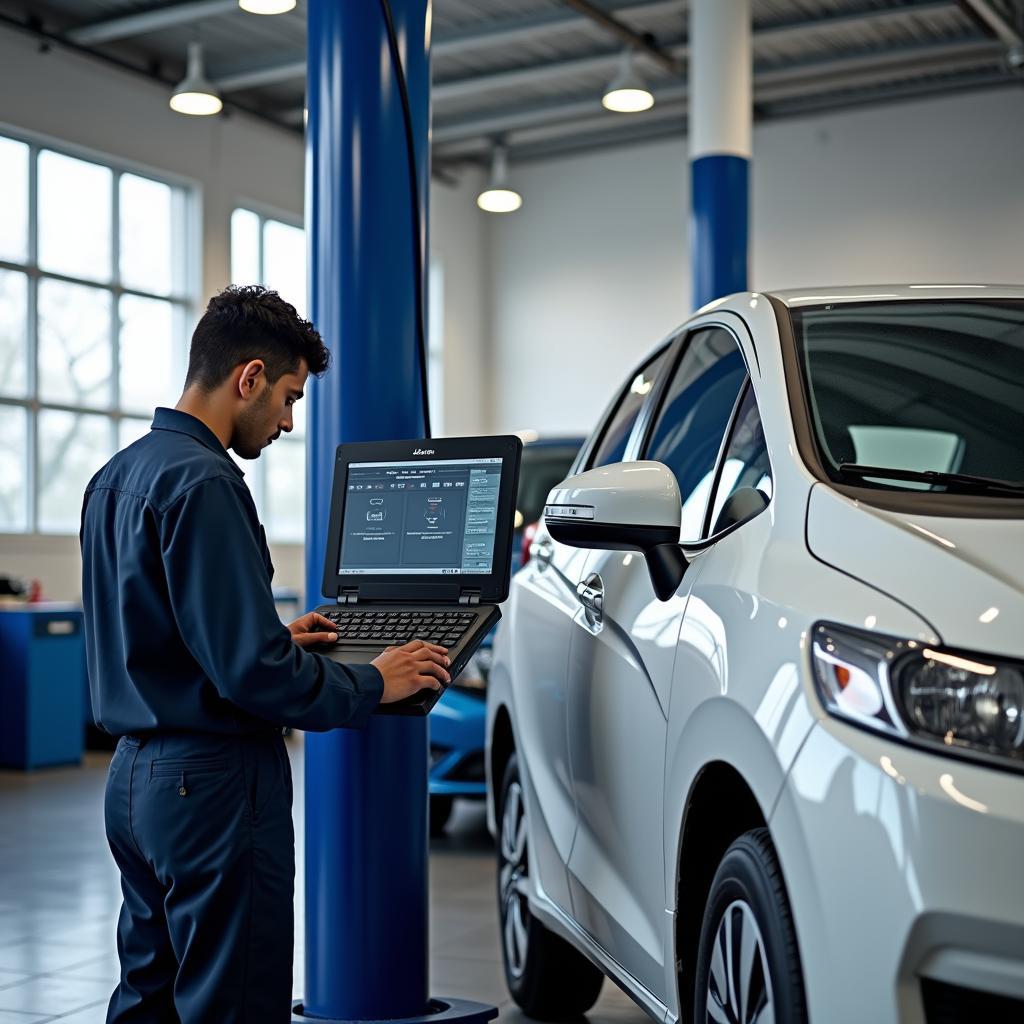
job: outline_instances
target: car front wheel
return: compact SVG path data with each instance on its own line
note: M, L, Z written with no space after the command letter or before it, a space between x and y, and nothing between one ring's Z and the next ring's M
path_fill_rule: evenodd
M694 1024L806 1024L807 1016L798 947L792 916L779 863L767 829L761 828L746 833L729 846L716 872L705 909L699 947L694 999L695 1003Z
M578 1016L591 1008L598 998L604 975L578 951L544 926L529 910L530 872L526 810L517 759L514 753L506 766L498 804L500 825L498 852L498 896L503 960L507 985L514 1000L527 1015L539 1020L552 1020Z

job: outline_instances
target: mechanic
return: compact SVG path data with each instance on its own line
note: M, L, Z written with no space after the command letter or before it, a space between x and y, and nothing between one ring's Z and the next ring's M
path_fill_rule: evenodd
M118 927L120 981L110 1000L107 1023L287 1022L290 1018L293 944L294 844L291 777L281 727L318 731L362 726L376 707L450 680L445 648L415 642L385 652L371 665L340 665L307 648L336 639L331 621L310 612L285 627L277 616L271 589L273 565L250 492L228 450L252 460L293 425L293 411L309 375L326 371L330 355L317 331L273 290L231 286L211 300L193 335L184 391L175 409L157 408L150 433L118 454L89 482L82 512L83 601L92 707L97 724L119 739L109 770L105 802L106 836L121 874L123 900Z

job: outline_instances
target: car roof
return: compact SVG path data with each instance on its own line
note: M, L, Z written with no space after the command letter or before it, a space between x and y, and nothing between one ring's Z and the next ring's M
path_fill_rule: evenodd
M917 284L825 287L780 290L767 293L792 308L829 304L886 301L910 301L950 299L1024 299L1024 286L1013 285L936 283Z

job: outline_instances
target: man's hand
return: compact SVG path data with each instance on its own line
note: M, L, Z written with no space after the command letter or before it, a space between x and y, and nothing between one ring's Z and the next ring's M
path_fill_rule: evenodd
M288 624L288 629L292 635L293 642L299 646L304 648L324 643L334 643L337 639L337 626L324 616L314 612L310 612Z
M446 648L417 640L400 647L388 648L372 662L382 674L384 681L384 689L381 703L386 704L401 700L416 693L425 688L435 690L441 689L441 683L450 684L451 678L447 670L450 665Z

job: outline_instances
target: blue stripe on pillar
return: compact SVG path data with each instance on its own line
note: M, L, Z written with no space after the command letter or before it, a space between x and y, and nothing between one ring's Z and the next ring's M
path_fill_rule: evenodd
M747 290L749 218L749 159L731 155L709 155L694 160L691 165L691 251L694 309L699 308L711 301L731 293Z
M347 441L420 437L424 428L415 330L414 247L406 140L400 97L378 0L308 0L307 228L313 320L333 352L333 366L324 379L310 382L306 572L308 605L319 604L336 444ZM309 1016L347 1020L380 1020L424 1015L428 1004L427 897L427 723L425 718L373 718L363 730L308 734L305 741L306 918L304 1010ZM428 182L429 52L427 48L427 0L391 0L412 106L422 231L418 243L425 254Z

